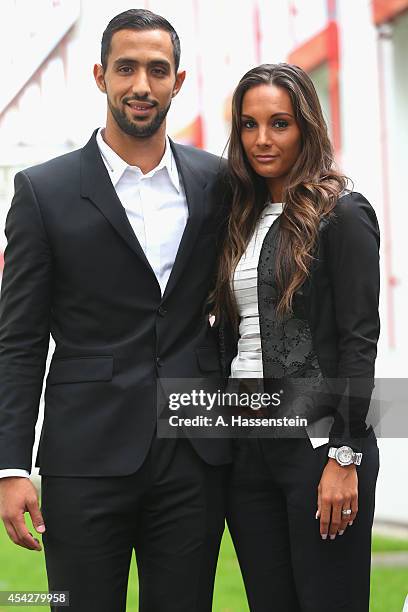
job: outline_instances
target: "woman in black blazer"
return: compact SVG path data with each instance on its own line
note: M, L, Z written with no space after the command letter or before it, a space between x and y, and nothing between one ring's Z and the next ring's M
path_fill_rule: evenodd
M347 190L347 179L334 168L333 153L319 101L310 78L298 67L286 64L265 65L252 69L240 80L233 97L232 125L228 161L231 204L214 297L216 318L220 323L223 350L233 378L262 378L266 390L285 389L281 408L269 411L272 416L288 414L308 418L307 429L274 430L274 438L252 435L235 442L236 454L231 484L228 521L242 571L251 610L259 612L366 612L369 606L371 534L379 459L375 434L365 425L374 378L374 366L379 329L378 305L379 289L379 231L374 209L361 194Z

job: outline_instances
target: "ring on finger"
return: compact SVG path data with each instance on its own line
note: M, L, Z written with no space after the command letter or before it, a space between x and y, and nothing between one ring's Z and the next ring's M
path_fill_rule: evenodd
M348 509L343 509L342 511L342 515L346 516L350 516L352 514L352 510L350 508Z

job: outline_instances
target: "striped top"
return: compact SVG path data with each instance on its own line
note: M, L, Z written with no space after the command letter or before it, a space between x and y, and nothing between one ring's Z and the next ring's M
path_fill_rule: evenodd
M258 275L257 270L260 253L264 239L273 222L277 219L283 208L283 203L267 203L264 208L256 225L254 233L249 242L247 247L236 268L233 281L233 288L240 318L237 354L231 365L231 378L263 378L263 369L259 320L257 287Z

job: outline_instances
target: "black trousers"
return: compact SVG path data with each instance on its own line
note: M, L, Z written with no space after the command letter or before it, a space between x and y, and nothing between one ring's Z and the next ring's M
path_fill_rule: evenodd
M369 612L371 533L374 511L376 481L379 467L378 447L373 431L364 441L362 465L357 468L359 481L359 510L354 524L334 540L322 541L319 531L319 521L314 518L317 508L317 488L327 459L328 445L314 449L308 439L246 439L238 442L229 493L227 519L237 553L246 589L250 610L258 612Z
M49 589L70 591L70 612L125 612L127 584L132 552L135 548L139 579L139 611L144 612L210 612L212 605L213 585L220 543L224 528L226 487L229 466L210 466L200 458L186 439L171 440L155 438L142 468L132 475L117 477L68 477L42 476L42 509L47 529L43 537Z

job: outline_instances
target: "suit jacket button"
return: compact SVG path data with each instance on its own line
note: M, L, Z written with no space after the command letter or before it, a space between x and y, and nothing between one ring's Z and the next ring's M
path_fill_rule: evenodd
M156 358L156 363L158 367L159 367L163 366L163 362L161 358L159 357Z
M158 314L163 317L167 314L167 309L162 306L161 305L158 309Z

